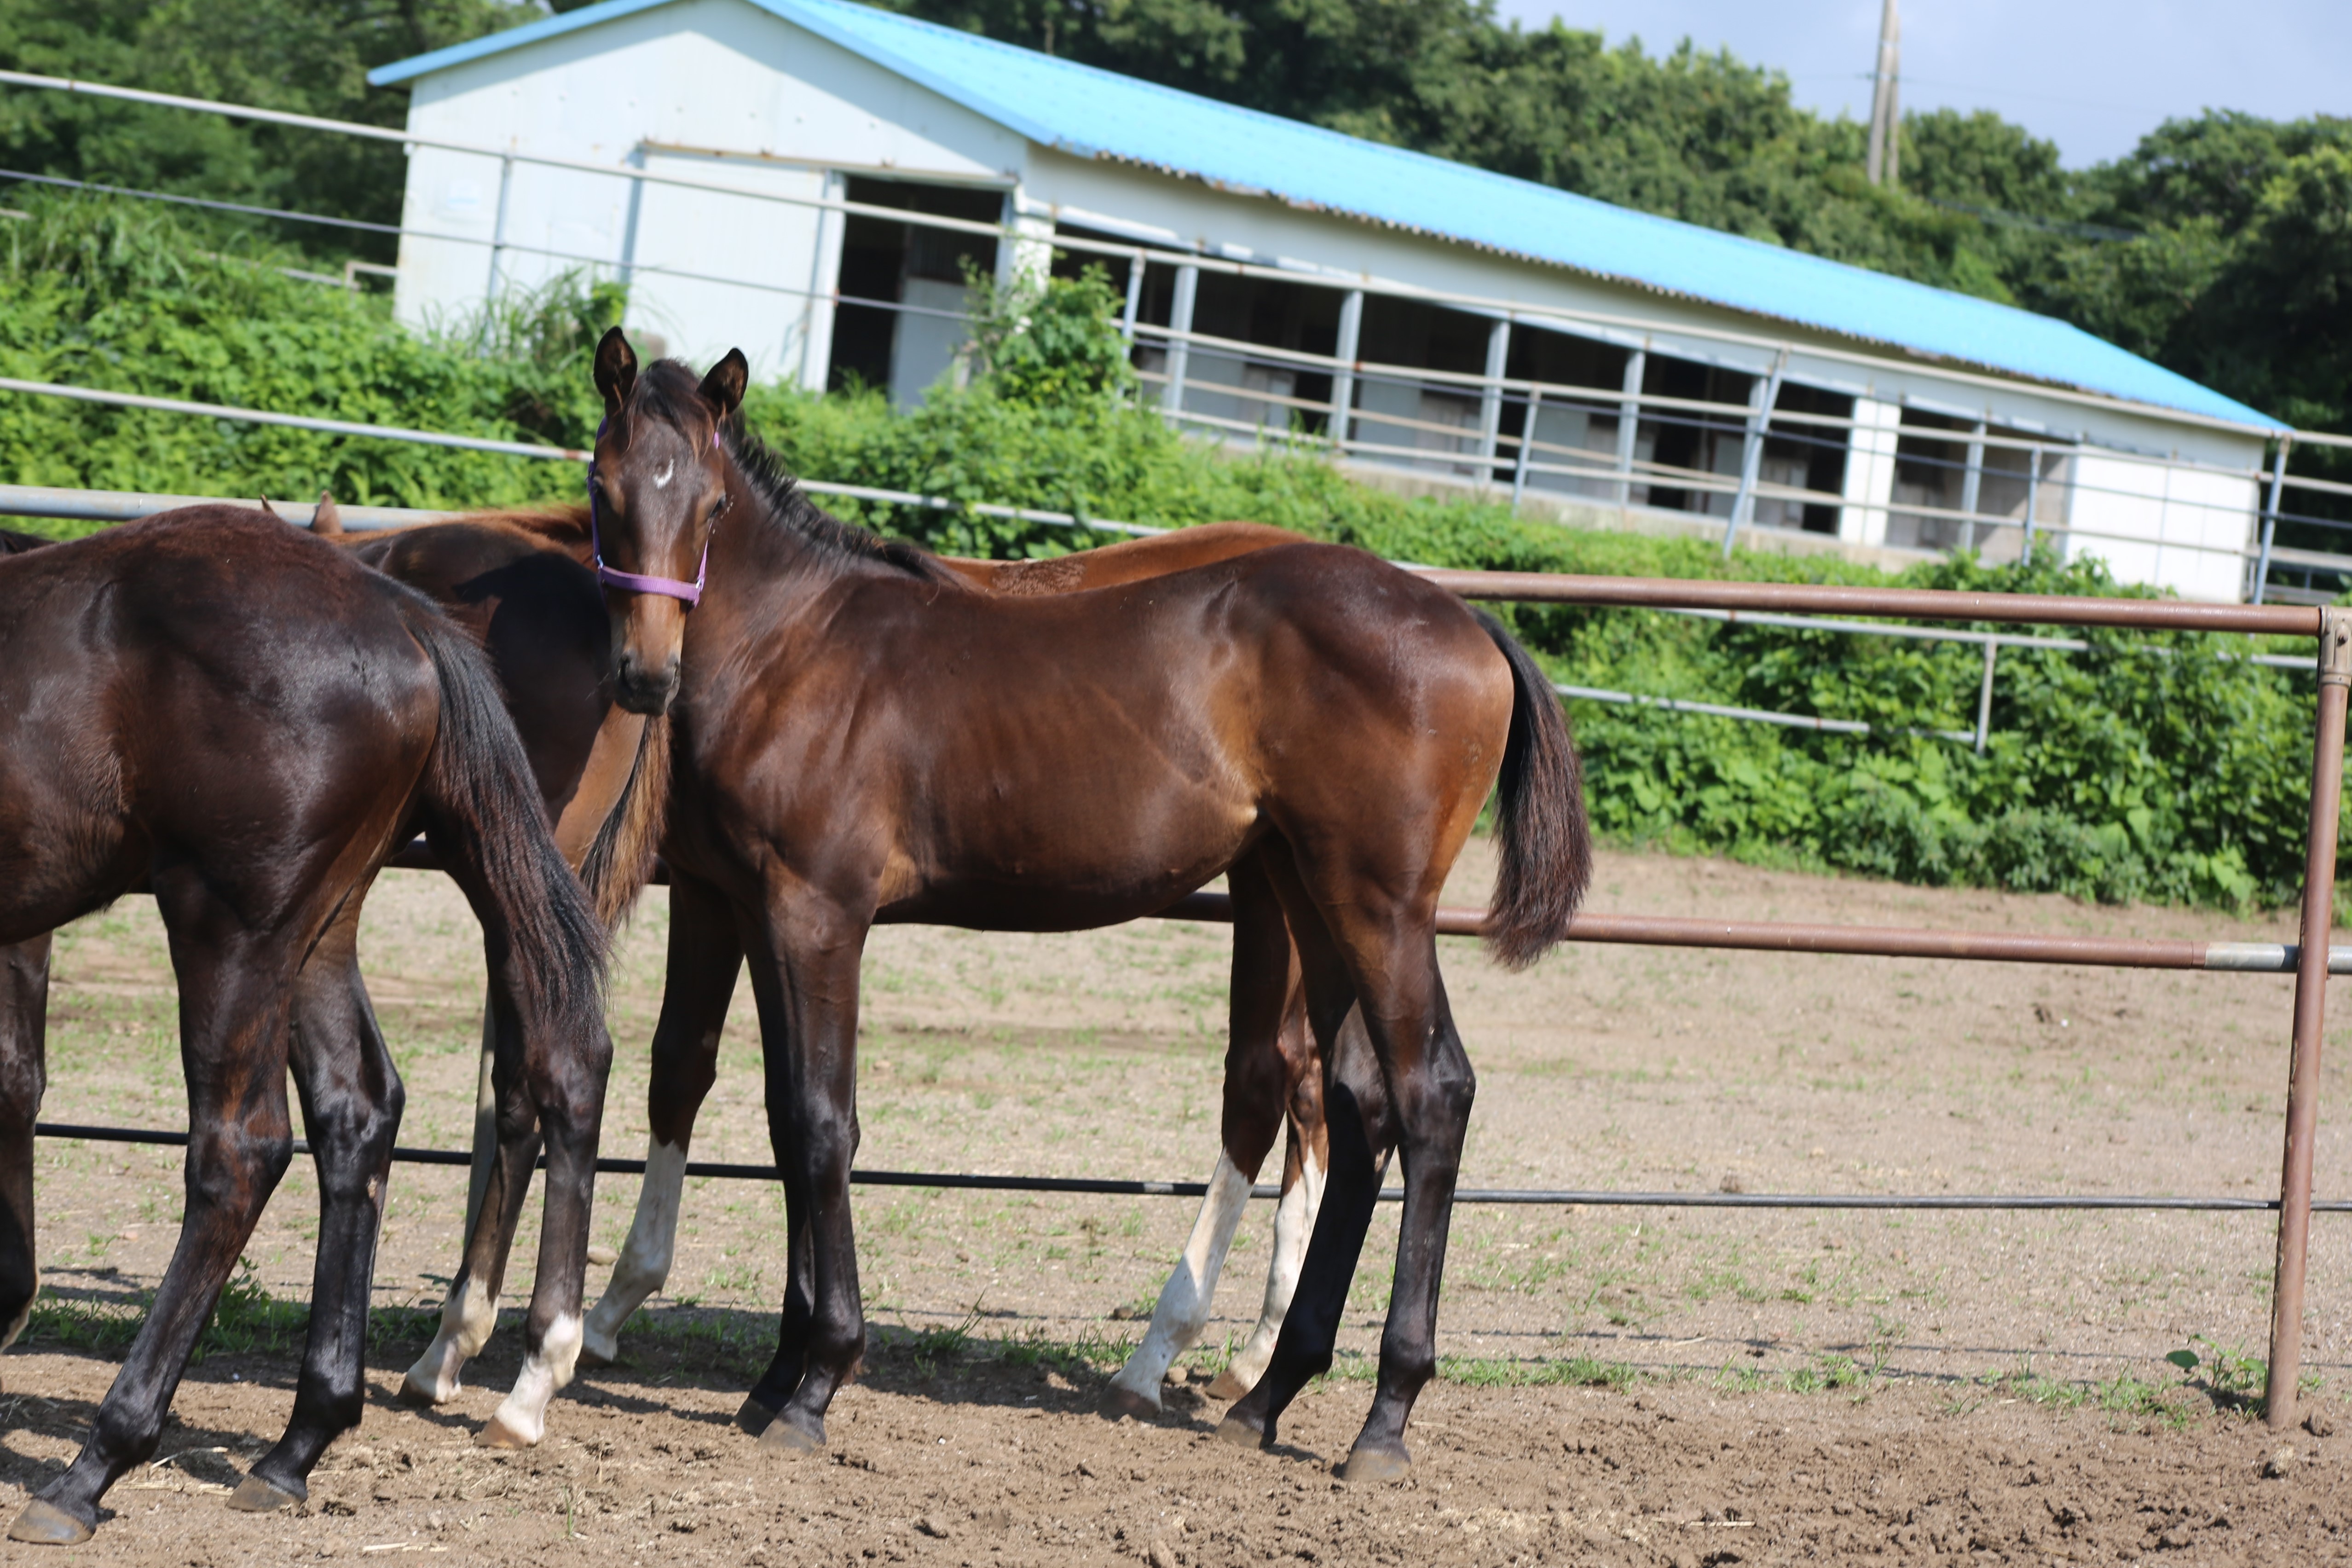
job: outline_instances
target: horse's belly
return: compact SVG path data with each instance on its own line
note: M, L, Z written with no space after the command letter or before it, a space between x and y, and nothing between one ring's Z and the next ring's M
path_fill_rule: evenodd
M1255 810L1204 801L1148 807L1114 796L1068 802L1052 817L1009 812L934 846L929 855L893 858L901 875L885 878L879 918L1005 930L1079 930L1111 924L1154 913L1224 872L1255 837Z
M1149 890L1059 888L1017 883L963 880L929 885L911 896L882 906L875 915L875 924L918 923L1006 931L1064 931L1100 928L1150 916L1164 910L1210 879L1204 878L1189 885L1156 888Z

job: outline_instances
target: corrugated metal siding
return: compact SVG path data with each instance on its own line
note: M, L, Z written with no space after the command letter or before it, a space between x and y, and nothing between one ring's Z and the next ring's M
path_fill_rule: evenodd
M1036 142L1078 155L1122 160L1286 203L1412 230L1643 288L1941 359L2247 425L2277 427L2261 413L2054 319L1266 115L839 0L743 0L899 73ZM604 4L375 70L368 79L383 86L670 2L667 0L606 0Z

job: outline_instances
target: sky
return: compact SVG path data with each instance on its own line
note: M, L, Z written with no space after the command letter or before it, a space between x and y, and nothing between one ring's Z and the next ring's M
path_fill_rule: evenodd
M1990 109L2057 143L2068 167L2116 158L2165 118L2194 115L2205 107L2237 109L2283 120L2320 112L2352 116L2352 0L1902 0L1902 107ZM1654 56L1688 37L1704 48L1728 47L1740 59L1785 70L1798 102L1832 115L1841 108L1867 121L1882 0L1497 0L1503 16L1538 26L1555 16L1572 27L1601 30L1612 46L1635 34Z

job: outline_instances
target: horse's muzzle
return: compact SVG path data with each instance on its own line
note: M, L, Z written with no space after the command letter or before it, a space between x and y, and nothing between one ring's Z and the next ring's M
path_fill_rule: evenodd
M662 662L641 660L625 654L616 662L614 685L615 700L625 711L656 717L667 711L680 687L680 661L676 655Z

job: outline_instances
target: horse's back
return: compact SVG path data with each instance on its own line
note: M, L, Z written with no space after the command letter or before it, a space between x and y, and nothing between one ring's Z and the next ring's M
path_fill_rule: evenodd
M1470 613L1453 596L1360 551L1318 543L1286 543L1125 585L1046 597L932 596L871 578L809 639L782 642L745 678L728 732L703 743L703 772L734 781L746 820L768 815L837 824L846 800L892 824L880 900L891 918L1036 928L1097 924L1146 911L1219 874L1271 820L1310 826L1387 815L1465 765L1490 770L1475 790L1482 800L1508 735L1510 670Z
M207 875L302 853L308 834L347 813L355 801L404 794L421 768L436 730L437 688L431 661L408 632L395 590L331 545L247 508L186 508L8 561L1 568L0 689L8 692L8 762L0 780L0 815L18 828L16 854L86 879L134 847L204 843Z

